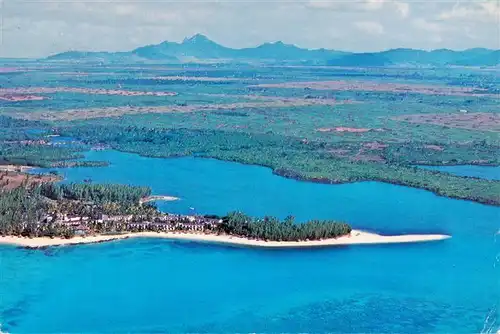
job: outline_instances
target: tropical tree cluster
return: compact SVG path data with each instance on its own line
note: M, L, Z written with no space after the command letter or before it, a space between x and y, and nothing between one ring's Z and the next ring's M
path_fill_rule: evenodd
M43 201L43 197L35 190L29 190L21 187L8 191L0 191L0 234L5 235L19 235L29 226L35 225L44 215L48 208L47 203Z
M127 231L158 231L169 230L161 218L162 214L152 205L138 203L138 199L150 193L149 188L116 185L82 184L52 184L48 183L34 188L19 187L13 190L0 192L0 235L13 235L33 237L46 236L50 237L59 236L70 238L76 233L73 225L57 223L54 217L77 217L76 223L96 233ZM282 221L273 217L266 217L262 219L253 218L237 212L228 214L219 224L219 217L210 215L200 218L196 224L201 224L206 233L222 233L261 240L288 241L314 240L335 238L351 233L351 227L343 222L313 220L302 224L296 223L291 216ZM192 221L187 217L179 216L177 228L184 231ZM107 221L102 219L106 215L122 218ZM205 222L210 219L217 221L217 225ZM122 215L131 215L131 219L124 220Z
M75 231L71 227L44 220L46 216L64 215L75 217L89 217L91 221L97 221L103 214L110 215L132 215L149 219L160 213L153 204L139 204L139 199L150 194L150 189L146 187L139 187L124 185L102 184L58 184L46 183L36 187L21 187L11 190L0 191L0 235L13 235L35 237L46 236L50 237L57 236L72 237Z
M64 199L73 200L88 201L96 203L106 203L110 202L125 203L132 203L137 204L141 198L147 197L151 194L151 190L149 187L145 187L116 184L79 184L75 183L65 184L46 183L40 186L42 195L54 200L59 200Z
M349 234L352 230L348 224L329 220L312 220L305 223L296 223L291 215L282 221L274 217L265 217L261 219L251 217L239 212L234 212L227 215L219 227L220 231L227 234L261 240L280 241L293 241L316 240L336 238Z

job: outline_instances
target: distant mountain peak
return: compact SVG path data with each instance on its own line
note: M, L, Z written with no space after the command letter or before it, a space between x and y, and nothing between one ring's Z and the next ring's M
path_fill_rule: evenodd
M287 44L281 41L277 41L273 42L267 42L257 47L260 48L277 48L281 49L288 48L288 49L293 48L297 48L295 45L291 44Z
M204 35L199 33L196 34L190 37L187 37L183 40L182 44L194 43L198 44L199 43L205 43L209 42L210 43L214 43L214 42Z

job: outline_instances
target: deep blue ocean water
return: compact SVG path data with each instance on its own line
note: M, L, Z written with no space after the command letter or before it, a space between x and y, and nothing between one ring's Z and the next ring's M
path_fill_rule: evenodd
M500 208L440 197L426 191L375 182L367 182L343 185L330 185L301 182L276 176L267 168L196 158L156 159L112 151L92 151L87 154L87 159L111 161L110 167L58 169L70 181L81 181L90 177L95 182L118 182L152 186L154 194L177 195L181 201L157 203L162 210L180 213L225 213L232 210L241 210L252 215L294 215L297 219L326 218L345 220L355 227L387 234L410 233L446 233L454 236L449 240L420 244L355 246L304 250L263 250L164 240L127 240L109 243L30 250L0 245L0 319L2 330L15 333L66 332L145 332L351 332L450 333L495 332L499 327L500 285L498 265Z
M461 176L467 176L480 178L494 180L500 180L500 166L488 166L466 165L459 165L455 166L418 166L426 169L432 170L449 173Z

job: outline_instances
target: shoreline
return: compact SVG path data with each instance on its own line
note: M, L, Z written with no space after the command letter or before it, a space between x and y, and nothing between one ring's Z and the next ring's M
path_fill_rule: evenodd
M239 246L246 246L258 248L306 248L351 245L376 244L393 244L437 241L452 238L448 235L434 234L421 234L386 236L357 230L353 230L350 235L341 237L336 239L331 239L304 241L270 241L256 240L235 236L198 233L170 232L140 232L111 235L100 235L84 237L74 237L69 239L42 237L31 238L12 236L0 236L0 244L14 245L29 248L40 248L44 247L98 243L133 238L154 238L189 241L205 243Z
M327 178L314 178L303 176L297 173L289 174L287 170L270 165L256 162L245 162L235 159L224 159L214 156L175 155L153 156L136 151L129 151L121 149L117 147L112 147L108 150L129 154L135 154L139 156L154 159L168 159L183 158L206 159L211 159L223 162L228 162L235 163L247 166L256 166L270 169L273 174L281 177L297 181L334 185L358 183L361 182L378 182L428 191L437 196L451 199L467 201L495 207L500 207L500 199L467 197L468 196L450 195L441 193L437 190L425 185L410 185L398 179L384 179L375 177L357 180L334 180ZM424 173L441 173L435 171L422 168L418 168ZM476 180L490 182L496 180L490 180L479 178L473 178ZM463 165L482 166L473 163L458 164ZM451 177L462 178L461 176L451 175Z
M371 178L353 181L351 180L343 180L339 181L326 178L315 178L305 177L298 174L290 175L286 174L287 170L278 169L260 164L260 166L271 168L273 173L278 176L298 181L333 185L348 184L362 182L378 182L400 186L428 191L439 197L458 200L468 201L485 205L497 207L500 207L500 200L477 198L461 197L457 195L449 195L440 193L436 190L429 187L423 186L409 185L399 180L393 179ZM473 179L481 181L497 181L474 177L466 177L450 174L449 176L460 178ZM441 172L423 168L418 168L423 171L438 174L445 174ZM473 163L472 166L476 166Z

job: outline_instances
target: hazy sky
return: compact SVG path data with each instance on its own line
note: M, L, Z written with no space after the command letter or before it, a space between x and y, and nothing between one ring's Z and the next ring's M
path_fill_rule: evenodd
M353 0L337 1L312 0L308 1L253 1L231 0L209 1L168 1L164 0L148 1L91 0L85 1L57 0L0 0L1 36L0 57L40 57L68 50L91 50L122 51L148 44L158 43L165 40L180 41L185 37L200 32L217 42L232 47L248 47L279 40L302 47L315 48L326 48L353 51L370 51L400 47L407 47L427 49L443 48L462 49L476 47L500 48L500 0L474 1L445 1L379 0L357 1Z

